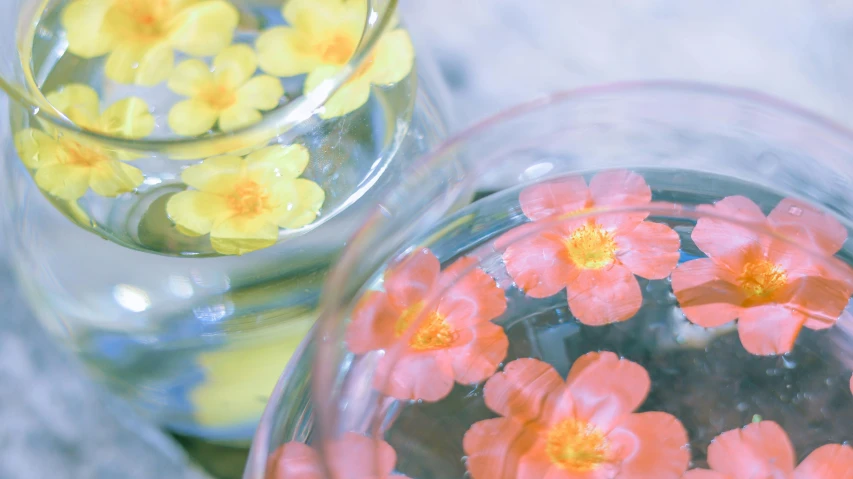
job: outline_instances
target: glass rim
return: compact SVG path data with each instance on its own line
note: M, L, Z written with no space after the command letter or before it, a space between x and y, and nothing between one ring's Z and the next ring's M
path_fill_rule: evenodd
M24 23L19 18L16 48L21 67L24 71L25 87L0 76L0 90L4 91L11 100L26 108L33 110L37 116L55 126L79 136L118 149L133 151L174 151L177 155L192 158L191 152L200 146L225 153L272 139L313 116L315 111L328 101L337 90L342 87L367 59L384 32L395 24L398 0L385 0L386 5L382 12L376 10L377 0L365 0L368 7L361 39L353 55L335 76L325 80L309 93L303 94L289 102L265 113L260 122L229 132L219 131L203 137L196 137L157 139L127 139L116 136L107 135L79 127L49 103L35 82L31 63L20 59L29 58L39 23L35 21ZM33 10L40 19L51 0L41 0L40 5Z

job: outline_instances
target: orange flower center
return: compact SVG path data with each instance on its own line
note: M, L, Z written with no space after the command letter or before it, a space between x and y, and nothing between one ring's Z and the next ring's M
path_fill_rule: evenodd
M316 46L318 52L324 64L334 65L342 65L348 61L355 51L356 44L353 38L347 35L338 33L326 41L321 43Z
M412 348L419 351L429 351L448 347L457 339L457 333L446 321L443 317L436 312L432 312L422 321L414 335L410 338L409 343ZM402 336L408 329L414 320L418 318L424 307L423 302L419 302L406 309L397 321L395 325L395 333L396 337Z
M170 16L169 0L119 0L116 4L117 8L132 21L133 31L129 32L138 39L144 41L162 38L166 32L166 24Z
M227 197L227 201L230 208L235 214L242 216L253 216L267 211L271 208L269 195L266 193L265 189L252 180L245 180L237 185L232 193Z
M546 441L546 454L557 467L573 472L584 472L593 471L603 464L609 462L610 458L609 442L597 428L588 424L570 419L558 423L548 430Z
M764 260L760 260L753 262L747 263L744 267L741 275L737 278L738 284L744 293L751 297L766 297L772 294L787 283L787 276L786 271L774 263Z
M201 99L211 107L217 110L224 110L236 103L237 99L236 92L231 88L223 84L213 83L203 88L199 95Z
M588 223L574 230L570 237L565 240L566 246L570 260L578 267L586 269L601 269L613 263L616 255L616 244L611 234L595 223Z
M72 140L60 140L61 149L65 153L59 157L61 163L71 165L90 168L107 163L111 159L104 152L98 149L86 146Z

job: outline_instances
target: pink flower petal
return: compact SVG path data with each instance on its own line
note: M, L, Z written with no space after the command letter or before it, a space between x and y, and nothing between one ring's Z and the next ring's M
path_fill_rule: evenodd
M517 240L506 248L503 257L507 270L518 287L528 295L535 298L542 298L554 295L566 287L568 281L572 280L577 273L576 269L570 262L561 236L552 230L544 232L532 233L532 236ZM522 233L515 230L523 230L527 233L540 227L534 224L527 224L510 231L516 238Z
M769 355L784 354L791 351L798 335L805 322L805 316L780 305L771 304L742 309L738 325L738 331L742 345L748 352L758 355Z
M517 479L518 460L531 448L536 438L535 434L531 434L525 431L521 424L511 419L497 418L477 422L471 426L465 434L463 440L463 449L467 457L466 467L472 479Z
M271 454L268 460L265 479L325 479L320 457L314 449L305 444L296 441L284 444Z
M786 303L791 308L807 317L806 325L812 329L825 329L833 326L848 304L850 294L846 285L839 281L821 277L801 277L791 281L773 297L778 303Z
M401 313L397 311L391 306L385 293L374 291L370 291L362 297L352 314L352 321L348 326L346 332L346 340L349 350L356 354L363 354L369 351L390 347L395 341L395 327Z
M739 271L749 258L760 253L760 240L759 229L750 229L725 220L732 219L743 222L756 224L756 228L761 228L766 222L764 215L755 203L747 198L740 196L729 196L719 201L713 206L700 207L700 210L708 212L723 218L703 217L698 220L691 236L698 248L718 263L726 266L735 271Z
M491 377L484 386L484 398L486 406L493 411L503 416L514 418L523 424L538 419L543 413L545 401L548 395L560 389L564 383L561 377L552 366L545 362L531 358L521 358L508 363L501 372Z
M506 300L504 290L499 287L494 279L479 268L475 268L478 261L474 258L467 257L457 261L442 273L440 282L448 287L442 295L437 310L438 314L445 318L447 322L457 328L472 327L491 320L503 314L506 309Z
M626 479L680 479L689 466L690 460L689 439L684 426L672 415L661 412L647 412L639 414L631 414L608 435L614 449L618 451L622 462L619 477Z
M462 384L475 384L485 380L494 374L506 357L509 345L508 339L503 329L497 325L487 322L471 328L472 340L465 345L448 350L447 354L451 356L454 375L456 381Z
M533 221L562 215L586 208L589 197L589 191L583 177L573 176L553 181L537 184L524 189L519 196L519 200L522 210L526 216Z
M832 255L839 251L847 238L847 229L833 216L802 201L792 198L785 198L776 206L768 216L768 222L779 234L787 237L795 244L803 245Z
M794 479L853 479L853 448L847 445L830 444L818 448L809 455L794 471Z
M737 479L733 477L713 471L702 469L696 469L689 471L684 475L682 479Z
M612 170L599 173L592 177L589 186L590 195L595 207L603 207L640 206L648 204L651 200L651 192L650 188L642 176L634 172L626 170Z
M789 477L793 473L795 461L794 450L786 433L779 425L770 420L750 424L743 428L725 432L714 439L708 449L708 463L715 471L738 478L763 477Z
M685 316L693 323L706 328L717 327L735 320L740 314L742 304L746 298L742 291L733 284L734 276L730 271L718 265L711 259L704 258L688 261L676 267L671 276L672 289Z
M574 417L593 424L603 431L608 431L640 406L648 394L651 384L648 373L642 366L629 360L621 359L612 352L593 352L580 357L573 366L568 376L566 393L571 399L569 408L565 407L565 398L559 402L554 420L558 420L564 416L563 411L571 410Z
M324 457L327 461L327 465L332 475L332 479L353 479L384 478L392 472L396 463L396 452L387 442L364 436L357 433L350 432L345 434L339 439L328 443L324 451Z
M680 255L679 251L680 241L678 234L671 228L663 224L644 221L633 230L619 235L615 238L618 246L618 260L634 274L647 279L662 279L668 276L677 265Z
M569 284L568 291L568 302L571 312L581 323L592 326L598 326L627 320L634 316L639 310L642 304L642 295L637 281L633 274L624 266L615 264L610 267L598 270L578 270L578 274L574 281Z
M385 275L384 287L388 294L392 304L401 310L405 309L425 299L438 278L440 267L439 261L429 249L424 248L414 252L398 264L389 269Z
M431 351L429 352L403 353L398 356L394 354L388 354L379 361L374 379L374 387L386 395L402 400L414 400L437 401L448 395L452 389L454 383L451 359L444 351Z

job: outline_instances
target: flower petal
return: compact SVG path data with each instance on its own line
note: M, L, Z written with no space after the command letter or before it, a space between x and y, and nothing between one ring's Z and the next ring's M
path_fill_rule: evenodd
M321 479L325 478L320 456L314 449L300 442L292 441L281 446L272 453L267 461L265 479Z
M368 102L371 86L369 77L363 76L359 77L354 76L337 90L320 109L319 115L322 120L342 116L356 110ZM336 75L340 69L336 67L323 66L315 69L306 77L304 88L305 92L310 92L317 88L320 84Z
M228 214L228 205L223 196L198 191L186 190L178 193L169 198L166 209L168 217L184 231L194 236L198 236L210 233L212 227L217 219Z
M853 449L848 445L830 444L818 448L814 451L795 468L793 479L853 479Z
M508 418L513 418L520 422L525 423L539 419L545 409L545 401L548 396L561 388L564 383L561 377L550 364L533 358L521 358L508 363L501 372L494 375L486 382L483 393L486 406L493 411Z
M441 284L446 288L441 296L437 311L447 322L457 328L472 327L496 318L506 311L506 299L503 289L498 286L495 280L481 269L476 267L478 260L472 257L465 257L456 261L442 272L440 278Z
M115 2L111 0L77 0L68 4L62 12L61 23L65 30L68 43L68 51L82 58L94 58L105 54L112 50L115 40L107 29L102 28L105 16Z
M213 75L217 83L226 85L231 89L236 89L248 81L254 74L257 69L257 59L254 50L249 46L245 44L232 44L220 52L213 60Z
M204 87L213 81L213 76L207 64L198 59L189 59L179 63L170 75L168 79L167 85L170 90L181 95L190 97L194 96Z
M107 77L119 83L147 86L153 86L167 79L172 71L174 62L174 53L172 49L167 43L143 44L126 42L118 44L108 56L105 67L105 73Z
M223 219L219 219L213 224L210 234L212 248L221 254L230 255L240 255L274 245L278 241L279 228L263 215L251 218L237 215Z
M226 132L234 131L260 122L263 117L260 112L253 108L239 104L235 104L221 112L218 123L219 129Z
M607 436L612 442L612 447L619 452L621 463L619 477L631 478L680 479L690 465L689 437L684 427L673 415L661 412L646 412L638 414L631 414Z
M433 402L441 400L449 394L454 384L452 367L450 357L440 351L436 352L403 354L398 357L388 354L380 359L374 378L374 387L385 394L400 400L421 400Z
M571 407L576 417L593 424L604 431L608 431L618 424L621 420L639 407L648 395L651 385L651 380L646 370L638 364L622 358L611 352L592 352L581 356L573 365L566 380L567 390L565 394L571 397Z
M55 139L39 130L33 129L23 129L15 135L15 146L19 156L25 166L31 169L37 169L57 162L57 155L59 151L59 144Z
M551 217L564 215L581 210L587 207L587 203L589 199L589 191L585 181L582 176L569 176L558 180L541 183L525 188L519 195L519 200L522 210L527 217L534 221Z
M632 273L624 266L615 264L609 267L598 270L579 269L576 278L568 286L568 302L571 312L581 323L592 326L598 326L627 320L634 316L639 310L643 301L638 282Z
M396 463L396 451L386 442L352 432L347 432L339 439L329 442L324 449L324 456L328 459L327 463L333 479L353 479L384 478L392 472Z
M68 84L49 94L46 97L49 103L55 108L66 116L72 121L82 126L87 127L95 122L100 115L100 101L97 93L94 89L87 85L79 84Z
M779 425L771 421L763 421L756 423L752 423L741 429L730 430L716 437L708 447L708 464L717 472L738 478L747 477L790 477L794 470L794 450L786 433Z
M388 294L392 304L400 310L404 310L426 299L439 278L440 264L436 256L428 248L422 248L411 253L397 265L391 267L385 274L384 287Z
M260 182L271 177L276 178L297 178L304 170L310 159L308 150L303 145L297 144L286 145L276 144L261 149L249 155L245 159L247 170L254 180Z
M733 284L734 278L733 274L728 270L719 266L711 259L703 258L685 262L675 268L671 275L672 288L680 307L688 320L697 325L708 328L717 327L735 320L741 312L741 306L746 298L741 289Z
M170 110L168 116L168 123L171 129L177 134L185 136L196 136L206 133L212 129L219 117L219 112L211 107L205 102L193 99L189 99L177 103Z
M717 262L737 271L747 262L748 258L760 252L760 236L756 230L750 229L722 219L707 217L701 217L690 235L698 248ZM766 222L765 218L759 207L748 198L741 196L729 196L719 201L713 205L700 207L700 211L706 211L722 218L737 220L746 223L753 223L758 227L762 227Z
M369 77L372 84L379 85L392 85L399 82L408 76L414 63L414 49L408 32L402 29L397 29L384 34L376 45L371 58L372 62L364 74Z
M684 475L682 479L737 479L733 477L714 471L702 469L694 469L689 471Z
M634 274L647 279L662 279L668 277L677 264L680 256L680 240L678 234L669 226L659 223L644 221L631 231L617 235L615 239L618 247L618 260Z
M99 130L103 133L110 135L133 139L139 139L148 136L155 128L155 118L150 112L147 103L141 99L134 96L117 101L104 111L99 120Z
M385 349L391 346L396 340L395 328L400 316L400 312L393 308L389 302L386 294L378 291L370 291L360 299L352 314L352 321L348 326L346 332L346 340L349 350L356 354L364 354L373 350Z
M170 21L169 28L170 43L175 49L193 56L201 57L214 55L221 51L232 42L233 35L239 21L239 11L228 2L221 0L204 0L183 8L177 16Z
M456 382L463 384L474 384L482 382L494 374L501 363L505 360L509 346L509 342L503 328L491 323L484 323L469 329L474 338L463 346L448 350L448 354L452 357L452 365Z
M750 353L758 355L769 355L784 354L790 352L806 320L803 314L793 311L781 305L770 304L746 308L741 312L738 324L738 333L744 348Z
M467 457L466 467L472 479L518 479L518 464L521 457L532 448L536 440L536 436L525 431L521 424L514 420L503 418L497 418L476 422L470 427L463 437L463 449Z
M62 199L71 201L79 199L85 194L88 189L92 169L57 163L52 163L39 168L34 177L36 184L43 190L52 195Z
M242 173L244 163L242 157L225 155L209 158L198 164L190 166L182 171L181 180L187 185L202 191L220 194L228 194L232 192L234 181L238 179Z
M114 160L100 167L92 168L89 183L92 190L97 194L106 197L114 197L132 191L140 185L144 179L142 172L137 168L126 164L120 161Z
M778 303L786 303L791 308L804 315L808 318L806 325L812 329L825 329L833 326L848 304L850 293L846 285L839 281L822 277L801 277L791 281L773 297Z
M542 229L542 225L534 223L527 223L511 230L496 241L496 248L501 249L505 248L503 259L508 272L519 289L534 298L544 298L558 293L577 277L578 271L570 262L561 234L553 229Z
M617 207L626 206L641 206L647 204L651 201L651 190L643 177L635 172L627 170L610 170L598 173L591 178L589 185L590 197L596 207L609 206Z
M303 54L303 50L297 46L306 40L304 34L292 28L279 26L264 31L258 38L256 42L257 57L261 69L265 72L278 77L290 77L310 72L320 66L319 60L316 56Z
M800 245L811 245L812 248L832 255L839 251L846 240L848 235L847 230L835 217L804 202L793 198L785 198L774 208L768 216L768 223L781 235L787 236L792 243Z
M236 93L237 97L237 103L248 107L263 111L270 110L276 107L279 103L285 92L280 80L274 77L267 75L259 75L251 79L238 89Z
M294 229L303 227L315 221L325 199L325 193L319 185L309 180L299 178L292 181L283 181L272 188L274 196L278 199L285 198L288 194L291 199L286 202L282 202L273 214L276 219L276 224L283 228Z

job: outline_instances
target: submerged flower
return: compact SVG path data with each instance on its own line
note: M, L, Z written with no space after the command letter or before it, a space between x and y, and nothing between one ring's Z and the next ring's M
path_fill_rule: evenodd
M795 468L795 451L785 431L773 421L762 421L747 425L746 427L725 432L715 438L708 449L708 460L711 470L698 469L692 470L685 474L683 479L818 479L853 479L853 448L846 445L831 444L817 448Z
M244 159L236 156L221 156L207 159L184 170L181 176L182 181L194 189L174 194L167 203L167 213L182 233L191 236L210 234L211 245L215 251L227 255L242 254L271 246L278 240L279 228L299 228L314 222L325 197L323 190L314 181L298 178L309 161L308 151L301 145L274 145L256 151Z
M81 198L90 188L96 194L107 197L114 197L131 191L138 187L144 179L141 171L119 160L119 152L109 150L94 142L70 135L52 136L36 129L24 129L15 136L16 147L22 161L28 168L35 170L34 179L39 188L60 199L71 201Z
M339 439L330 442L326 445L323 457L327 458L326 466L331 476L327 477L324 473L323 463L318 452L311 447L299 442L288 442L273 452L268 460L265 479L383 479L388 478L405 479L406 476L392 474L396 463L396 452L387 442L350 432L345 434Z
M477 422L465 433L463 445L467 458L467 469L473 479L679 479L687 469L690 460L687 432L676 418L664 412L633 413L645 400L650 388L650 378L644 367L608 352L593 352L580 357L574 363L565 382L549 364L532 358L518 359L507 364L503 371L488 380L484 388L485 406L504 417Z
M619 208L634 208L650 204L651 190L640 175L622 169L596 174L587 185L582 177L572 177L531 186L520 193L520 204L525 215L533 221L512 230L497 241L497 247L505 250L503 258L509 273L519 288L531 297L540 298L551 296L566 288L571 312L581 322L588 325L601 325L626 320L636 314L642 303L642 295L635 275L649 279L666 278L678 262L680 241L676 232L664 224L644 221L649 213L640 211L620 212ZM615 213L603 213L575 220L571 215L594 209L612 209Z
M716 327L738 319L738 332L744 348L751 353L764 355L785 353L791 350L802 327L821 329L831 327L847 305L851 292L849 269L830 257L840 249L847 236L846 229L832 217L793 199L784 199L766 218L756 204L743 196L730 196L704 209L715 216L701 217L692 232L693 242L709 257L682 263L672 274L672 288L684 314L691 322L704 327ZM761 233L762 229L792 239L799 247ZM728 218L756 226L751 228L718 218Z
M476 266L476 259L468 257L459 260L442 272L437 257L427 249L420 249L384 274L384 292L370 291L361 300L354 311L346 336L349 349L357 355L384 348L387 352L380 360L375 378L375 388L397 399L417 399L437 401L449 394L454 383L475 384L484 380L494 373L507 354L508 340L502 328L490 321L506 311L505 293L490 276Z
M105 66L106 77L121 83L132 83L148 86L154 85L166 79L173 68L175 50L193 56L207 56L214 55L230 44L239 20L239 13L229 2L222 0L74 0L63 10L61 21L66 31L69 51L83 58L95 58L109 53Z
M137 97L130 97L117 101L101 112L100 107L100 102L97 92L87 85L79 84L69 84L45 96L51 105L65 115L70 120L82 128L106 135L135 139L146 137L154 130L155 120L145 101Z
M272 28L261 34L256 44L261 68L268 73L279 76L293 76L307 73L304 90L309 93L325 80L334 76L349 62L361 40L367 18L367 0L290 0L283 5L282 14L290 25ZM328 100L320 114L321 118L330 118L343 115L355 110L366 103L370 94L371 85L392 85L404 79L410 72L414 63L414 50L408 33L401 29L393 29L384 34L379 40L372 51L349 80Z
M277 78L266 75L253 76L257 68L257 60L254 52L248 45L238 44L227 48L214 58L212 72L205 63L197 59L186 60L178 65L167 82L172 91L190 98L174 105L169 113L168 121L172 130L181 135L194 136L207 132L217 123L222 131L230 131L256 123L263 117L260 112L276 108L285 91Z

